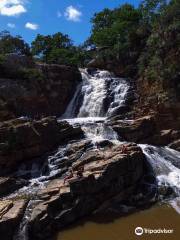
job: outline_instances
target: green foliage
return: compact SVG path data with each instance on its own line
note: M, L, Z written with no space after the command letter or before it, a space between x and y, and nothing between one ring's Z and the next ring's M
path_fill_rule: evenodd
M131 36L138 24L141 15L138 9L135 9L132 5L126 4L120 7L113 10L104 9L103 11L97 14L96 13L93 19L92 17L92 23L93 23L91 39L94 44L98 46L114 46L118 44L122 45L127 43L124 42L125 40L130 41Z
M10 78L13 79L18 79L22 81L26 81L27 82L33 80L37 82L38 81L39 81L43 80L44 76L43 75L38 69L34 68L21 68L23 67L19 68L14 71L9 72L5 71L4 73L4 77Z
M89 60L96 54L99 59L103 62L114 62L123 68L126 75L131 74L133 77L138 74L152 82L159 81L162 85L171 87L180 86L179 79L180 75L179 71L180 53L180 0L143 0L138 8L129 4L125 4L112 10L107 9L95 14L91 20L92 24L92 31L91 35L82 46L74 46L69 36L59 32L53 35L47 35L45 36L38 34L36 38L32 43L31 48L24 42L20 36L11 37L10 33L5 31L0 33L0 70L3 74L3 64L6 59L6 54L12 53L24 55L33 55L39 61L56 64L74 65L84 67ZM30 79L41 79L43 78L37 69L30 68L19 68L12 75L13 78ZM87 51L87 48L94 49L97 47L104 50L96 51Z
M140 5L140 7L139 7L142 14L142 20L143 25L145 23L151 25L157 21L160 16L162 11L165 9L168 4L169 0L143 0Z
M67 35L63 35L63 34L59 32L55 34L51 36L52 35L50 35L45 36L38 34L36 38L32 43L31 48L32 46L32 54L35 55L39 56L43 60L46 62L50 61L49 60L49 55L50 55L52 51L54 51L58 49L67 49L72 46L72 45L71 41Z
M2 65L5 61L6 57L4 56L6 55L0 54L0 65Z
M11 36L9 32L7 31L4 31L0 32L0 54L4 54L2 55L9 54L17 54L29 56L31 55L30 53L30 49L28 44L24 42L24 40L19 36L14 36L16 37Z
M5 71L4 66L4 62L5 64L6 59L5 55L1 54L0 55L0 71L1 75L4 75Z
M31 80L40 81L44 79L44 77L42 73L37 69L33 68L23 68L19 69L19 70L17 74L20 78L21 76L21 79L26 80Z
M139 59L139 74L145 78L149 81L157 81L161 82L164 88L169 88L173 87L175 89L180 84L179 80L180 74L179 70L180 54L180 0L174 0L160 10L160 13L157 21L154 21L151 33L148 39L147 38L147 43L146 47L144 51L141 55Z
M175 88L180 85L179 81L180 75L179 69L180 55L180 0L143 0L138 8L134 8L133 5L125 4L113 10L105 9L101 12L94 15L92 19L92 34L90 38L91 43L99 47L103 47L107 46L109 48L98 53L97 57L105 62L111 61L118 62L123 66L125 75L128 70L134 68L133 74L138 74L143 77L152 82L159 81L165 87L169 86Z
M141 27L140 22L142 18L142 14L140 10L135 8L129 4L124 4L118 8L111 10L106 9L99 13L95 15L92 21L93 25L92 30L92 34L90 38L93 44L99 47L105 47L103 46L109 47L108 55L106 55L106 58L110 57L110 59L114 59L115 61L119 61L122 65L126 66L127 64L131 64L136 62L139 56L139 53L142 47L145 45L144 40L146 35L146 31L140 28Z
M50 63L60 64L71 65L82 65L82 63L84 56L83 50L77 47L73 46L72 42L68 36L69 35L63 35L62 33L58 32L57 34L44 36L42 35L37 35L36 39L32 42L32 54L38 56L43 62Z

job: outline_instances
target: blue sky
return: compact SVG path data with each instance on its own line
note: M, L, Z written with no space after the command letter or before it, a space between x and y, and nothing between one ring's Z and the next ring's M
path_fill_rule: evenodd
M90 20L94 13L99 11L105 8L113 8L118 6L124 3L130 3L136 6L139 4L140 0L0 0L0 31L4 30L8 30L14 35L18 34L22 36L26 41L30 43L35 37L38 33L43 34L52 34L59 31L68 34L74 42L75 44L79 44L86 40L90 33L91 25Z

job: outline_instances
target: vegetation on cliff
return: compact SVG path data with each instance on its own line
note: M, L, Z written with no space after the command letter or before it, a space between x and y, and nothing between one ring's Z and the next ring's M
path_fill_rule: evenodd
M102 51L99 57L103 57L106 61L110 60L119 61L124 68L124 71L134 68L134 73L140 72L139 73L148 79L153 81L158 80L165 80L170 78L176 82L178 77L178 61L180 58L180 38L180 0L174 0L168 1L166 0L144 0L137 9L131 5L126 4L112 10L106 9L99 13L94 15L92 19L92 34L90 38L91 43L100 47L107 46L106 50Z
M73 45L72 41L69 37L68 35L65 35L59 32L53 35L49 35L45 36L38 34L36 38L32 43L31 47L32 51L32 54L37 57L42 61L48 63L52 63L70 65L81 65L84 59L86 58L83 58L83 52L81 48L82 47L77 47Z
M125 4L112 10L107 9L95 14L91 20L92 24L91 36L85 42L82 46L75 46L69 36L59 32L52 35L45 36L38 34L30 46L19 36L12 37L7 31L1 32L0 37L0 67L2 73L2 63L6 54L22 54L33 58L37 61L48 63L82 66L86 65L87 61L94 58L104 63L104 68L106 68L106 64L110 62L115 63L121 68L122 75L131 76L140 76L152 82L157 81L162 82L163 87L177 87L177 95L180 87L178 82L179 76L179 68L178 64L180 57L180 0L143 0L137 8L129 4ZM87 51L94 50L101 49L101 51Z
M148 37L145 48L141 54L139 60L139 75L152 83L156 81L162 84L162 88L166 89L170 89L172 88L176 90L177 97L180 97L179 93L180 88L180 84L179 80L180 76L179 66L180 56L180 0L175 0L170 2L168 5L164 5L156 14L158 16L151 21L152 27L151 33Z

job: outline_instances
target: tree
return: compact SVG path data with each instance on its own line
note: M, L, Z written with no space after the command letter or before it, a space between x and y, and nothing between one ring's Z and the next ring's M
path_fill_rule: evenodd
M167 89L173 88L177 90L178 95L180 91L180 84L179 80L180 74L179 70L180 52L180 0L171 0L169 4L164 7L160 11L159 17L154 21L151 33L152 34L148 37L146 47L140 57L139 62L139 74L149 81L153 82L158 81Z
M59 32L53 35L49 35L45 36L38 34L35 40L33 41L31 46L32 50L32 54L39 57L44 61L48 63L51 63L58 62L58 59L57 59L60 53L63 55L66 52L71 49L72 45L72 42L68 36Z
M121 44L127 39L129 34L137 28L141 15L139 11L129 4L125 4L120 7L113 10L110 10L106 9L99 13L94 15L94 16L91 21L93 22L92 33L91 38L92 42L99 46L113 46L117 44L121 41Z
M1 32L0 33L0 54L4 55L7 54L17 54L30 56L30 48L28 44L19 36L15 36L15 37L11 35L10 34L8 31L3 31Z
M90 38L92 43L99 47L108 47L110 50L104 50L104 54L101 50L101 55L103 55L103 59L107 61L111 60L112 61L116 61L120 62L124 69L129 65L134 64L130 67L133 69L137 60L139 56L139 53L142 47L144 47L144 34L139 30L140 24L142 17L141 11L133 6L129 4L125 4L116 9L110 10L106 9L99 13L94 15L92 19L92 33Z
M164 8L165 9L168 4L169 0L143 0L140 5L140 7L139 7L142 13L143 18L142 18L144 23L152 25L160 16L160 15Z

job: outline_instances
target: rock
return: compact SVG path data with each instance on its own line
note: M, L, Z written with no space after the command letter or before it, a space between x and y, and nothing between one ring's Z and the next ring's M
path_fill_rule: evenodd
M107 140L102 140L98 142L97 143L97 147L103 148L106 147L113 146L113 143L111 141Z
M74 126L70 125L67 121L60 121L58 124L58 126L60 130L61 137L61 141L64 141L63 144L66 142L67 142L74 139L79 139L84 137L84 134L80 126Z
M178 151L180 151L180 139L178 140L177 140L169 144L168 147L174 149Z
M98 69L107 70L115 73L116 76L123 77L134 77L136 73L136 67L135 69L134 65L126 66L128 65L123 63L125 62L115 60L111 60L103 59L103 58L98 56L98 53L97 56L89 62L88 61L87 66L90 71L94 69Z
M9 209L13 207L13 202L9 200L5 201L1 201L0 204L0 219L2 219L3 215L8 212Z
M174 136L174 131L171 129L166 129L162 130L156 133L155 135L150 138L146 140L147 143L155 145L164 146L168 145L168 144L174 140L175 134Z
M104 64L105 64L103 60L102 59L94 58L96 59L92 59L87 65L87 66L89 70L88 69L89 72L93 70L94 69L98 69L96 68L102 69L103 68L104 70Z
M116 116L122 114L123 116L128 112L130 111L130 106L126 105L121 105L123 106L120 106L114 109L115 110L111 113L111 117Z
M15 72L12 74L15 76L4 76L0 72L0 121L9 120L9 119L27 115L33 118L39 118L45 116L55 115L59 116L63 114L75 91L77 86L81 80L81 75L78 69L74 67L59 65L38 64L33 66L25 61L24 58L19 56L19 59L15 63L13 70L17 64L18 65ZM23 74L18 74L19 65L23 70L25 66L27 73L25 76L19 77ZM6 73L11 73L11 64L7 65ZM13 62L11 60L9 59L8 61Z
M22 187L23 186L27 185L28 182L24 180L20 179L16 179L9 177L0 177L0 197L4 196L5 195L9 194L18 189Z
M145 117L130 121L117 120L117 119L113 121L110 120L108 124L109 125L117 132L120 138L126 141L134 142L138 143L142 143L148 138L152 137L157 131L155 122L153 116L145 116Z
M160 127L156 115L149 115L133 120L121 120L121 116L117 116L112 118L109 118L108 125L109 126L110 126L117 132L120 139L127 141L139 143L148 144L160 146L165 146L176 140L180 138L180 131L175 129L165 129L163 125Z
M0 233L1 239L6 240L12 240L12 238L20 222L27 205L27 200L21 199L17 200L8 200L0 201Z
M15 119L11 121L4 122L0 124L0 173L4 174L13 170L18 166L21 162L26 161L39 156L49 151L62 144L66 143L70 140L76 139L82 137L83 133L80 127L73 127L66 122L60 122L58 123L56 117L49 117L34 121L31 120Z
M61 179L57 180L52 180L45 189L40 192L37 197L42 200L40 201L33 210L29 224L29 233L31 239L45 239L51 236L53 232L64 227L78 219L91 213L99 207L106 201L107 201L113 197L120 194L119 201L122 201L131 196L138 182L141 178L143 174L145 157L140 148L135 144L128 144L123 148L126 150L122 150L122 146L111 146L105 150L89 150L77 161L71 166L74 170L74 176L65 182ZM80 166L84 166L83 176L80 179L76 174Z
M29 57L25 55L21 55L13 53L14 54L6 54L6 59L3 65L4 65L5 69L8 73L13 73L17 71L17 69L24 68L33 68L35 65L33 61L32 57Z

